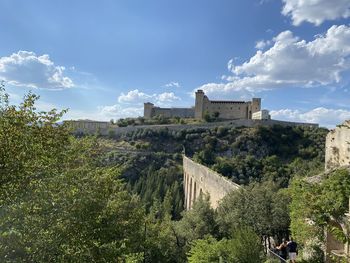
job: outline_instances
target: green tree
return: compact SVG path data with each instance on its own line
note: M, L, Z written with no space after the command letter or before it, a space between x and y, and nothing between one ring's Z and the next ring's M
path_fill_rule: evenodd
M231 238L218 241L210 235L203 239L195 240L192 244L191 249L188 254L188 261L191 263L219 262L252 263L257 263L262 262L263 256L263 252L260 238L256 235L254 231L248 228L236 229Z
M0 98L0 172L1 180L0 203L1 207L0 218L0 258L5 262L110 262L118 259L137 258L142 251L144 211L137 197L130 195L119 178L120 171L116 169L99 167L99 158L101 151L96 139L87 137L80 139L74 139L67 127L56 123L62 115L54 110L47 112L38 112L35 108L35 103L38 97L30 93L25 96L23 103L18 107L10 105L6 94L1 87Z
M185 244L188 245L194 240L204 238L207 234L216 235L217 233L217 225L215 219L215 213L210 204L209 196L205 195L199 198L194 204L192 209L183 213L183 218L177 222L176 226L178 235L183 239Z
M32 186L37 182L60 173L64 168L64 164L67 159L66 151L70 144L70 130L64 125L58 125L57 122L66 111L58 112L54 109L48 112L36 112L35 103L40 97L30 93L25 96L23 101L18 107L9 104L8 96L2 86L0 89L0 207L23 197Z
M218 215L217 220L222 235L228 237L235 229L247 226L254 230L265 241L270 236L276 236L280 238L288 236L289 231L288 231L290 219L288 206L290 201L287 193L283 190L278 190L278 185L271 182L266 182L259 184L255 183L250 185L239 191L235 191L224 197L217 210Z

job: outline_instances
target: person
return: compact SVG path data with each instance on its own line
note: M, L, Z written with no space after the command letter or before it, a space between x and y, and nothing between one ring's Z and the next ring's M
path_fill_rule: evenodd
M280 253L279 253L281 258L285 260L284 261L280 260L282 261L280 262L285 262L287 258L287 242L285 238L284 239L283 237L282 242L277 248L278 249Z
M291 263L296 263L297 251L297 244L293 239L291 236L289 243L288 241L287 246L289 253L289 259Z

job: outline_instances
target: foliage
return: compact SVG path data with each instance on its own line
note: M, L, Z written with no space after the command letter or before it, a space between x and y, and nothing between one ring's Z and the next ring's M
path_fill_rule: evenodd
M30 93L25 96L23 102L17 107L9 104L8 97L3 88L0 87L0 170L0 204L1 206L20 198L33 183L44 179L62 171L62 164L67 159L66 150L69 143L69 130L63 125L57 125L56 123L61 117L65 111L58 112L54 109L48 112L36 112L35 103L39 97Z
M95 138L74 139L67 127L56 123L62 115L54 110L47 112L37 112L35 106L38 97L30 93L26 95L22 104L18 107L10 105L6 94L2 88L0 95L1 100L0 129L0 171L1 179L0 203L1 207L0 220L0 257L3 262L108 262L118 259L134 258L139 256L143 245L143 223L144 211L137 197L130 195L119 178L120 171L116 168L105 168L99 167L100 146Z
M260 240L258 236L251 229L247 228L243 228L235 231L231 239L223 239L219 241L212 237L213 236L208 236L203 239L200 239L193 242L190 252L188 254L188 262L198 263L213 262L234 262L241 263L262 262L262 248Z
M136 197L132 197L124 190L124 186L118 178L118 171L99 169L95 170L75 169L36 184L35 190L31 192L30 196L18 203L12 204L6 208L5 213L0 219L1 229L5 230L1 235L0 257L7 261L52 262L56 261L65 262L108 261L117 258L122 258L126 255L140 251L140 240L142 240L142 230L143 212Z
M345 169L339 169L330 173L318 183L313 183L303 180L297 179L293 180L290 191L292 198L290 206L291 212L291 231L296 240L301 243L306 243L312 237L322 241L324 237L324 228L333 220L340 222L348 208L348 199L350 195L350 172Z
M262 184L252 184L241 190L232 192L224 197L217 210L218 216L218 222L221 234L226 237L236 229L244 226L248 226L256 232L262 239L271 236L276 236L280 238L288 236L289 221L290 223L288 205L290 200L285 190L278 190L278 186L270 181Z
M183 239L185 244L188 245L194 240L203 238L207 235L216 235L217 231L217 225L215 219L215 213L210 204L209 196L205 195L201 195L194 204L192 209L183 213L183 217L176 225L179 236Z

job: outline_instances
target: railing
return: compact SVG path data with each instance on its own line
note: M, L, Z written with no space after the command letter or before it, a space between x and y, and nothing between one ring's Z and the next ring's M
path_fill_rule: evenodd
M284 259L276 253L270 249L268 249L268 253L274 257L277 258L282 262L286 262L287 263L288 261Z

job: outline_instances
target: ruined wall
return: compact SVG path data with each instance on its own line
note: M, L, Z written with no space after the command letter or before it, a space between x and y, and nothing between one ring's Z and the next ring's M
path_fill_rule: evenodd
M216 172L200 164L196 163L189 158L183 155L184 182L185 202L185 209L187 210L191 209L194 203L201 193L208 193L210 196L211 207L216 208L218 205L218 201L220 200L228 193L235 190L237 190L241 187L239 185L234 183L228 179L222 176Z
M325 169L328 170L341 166L350 165L350 120L343 122L343 124L338 126L334 129L329 132L326 138L325 166Z

